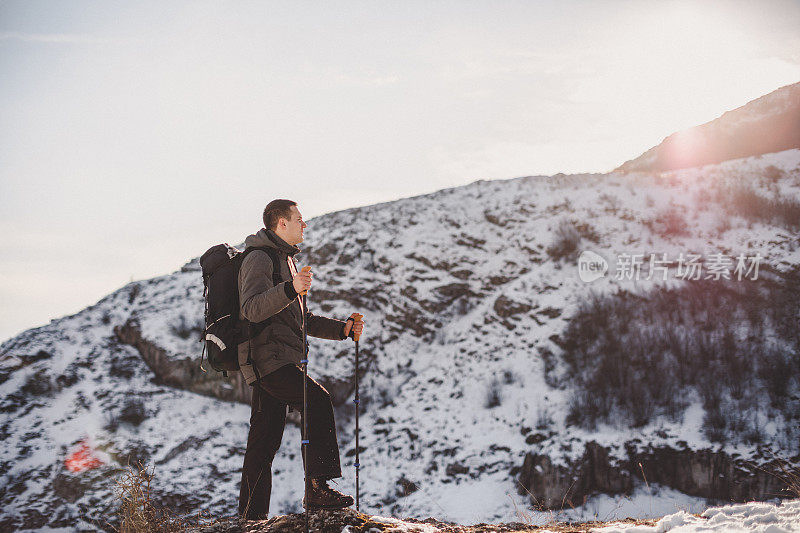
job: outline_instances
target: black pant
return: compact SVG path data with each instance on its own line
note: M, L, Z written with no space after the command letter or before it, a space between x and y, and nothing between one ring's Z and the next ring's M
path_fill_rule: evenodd
M252 396L250 426L242 473L239 504L239 514L249 519L267 517L272 484L271 468L273 459L280 446L285 425L287 405L300 412L303 420L307 414L303 412L303 373L296 365L286 365L254 382ZM307 386L308 402L308 474L310 478L329 479L341 477L340 459L332 404L329 393L319 384L309 377Z

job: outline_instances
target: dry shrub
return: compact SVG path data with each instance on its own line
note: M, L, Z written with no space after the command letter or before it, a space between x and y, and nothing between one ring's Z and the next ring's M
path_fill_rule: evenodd
M580 245L583 240L599 243L600 238L594 228L588 223L581 223L565 219L560 222L554 233L554 239L551 245L546 250L547 254L555 260L565 259L568 261L573 261L577 260Z
M115 489L117 498L121 504L118 512L119 524L118 533L179 532L185 532L201 527L212 525L216 522L199 514L190 520L185 517L175 515L167 509L162 508L154 501L152 489L153 471L149 471L145 466L139 464L135 466L129 466L117 480Z
M642 295L627 292L591 297L582 303L561 335L553 339L562 351L558 356L549 356L545 369L549 383L573 389L566 423L590 429L601 423L626 423L631 427L641 427L660 417L679 422L695 392L705 408L704 432L712 442L759 443L764 439L764 420L774 421L779 427L773 436L779 446L794 446L800 433L800 337L797 327L797 317L800 310L800 271L799 267L776 278L763 278L746 282L697 280L672 289L658 289Z
M549 256L555 260L565 259L570 260L577 255L578 248L581 241L581 237L574 225L564 220L556 229L552 245L548 247L546 251Z
M783 499L796 499L800 498L800 466L789 461L770 452L770 460L767 464L759 465L749 461L745 464L754 471L758 470L774 477L784 485L781 491L777 493L768 493L771 495ZM796 461L797 457L790 459Z
M770 182L777 182L783 179L785 175L784 171L778 168L773 165L768 165L764 170L764 178Z
M688 224L686 220L686 214L681 212L676 206L670 206L658 212L652 220L644 222L661 237L668 237L672 236L677 237L688 236L690 233Z
M790 493L795 498L800 498L800 468L793 465L784 460L780 460L779 465L781 472L778 476L786 485L786 492Z
M748 220L775 224L794 231L800 228L800 202L792 198L768 198L758 193L750 184L740 183L723 187L718 194L718 200L730 214L738 215Z

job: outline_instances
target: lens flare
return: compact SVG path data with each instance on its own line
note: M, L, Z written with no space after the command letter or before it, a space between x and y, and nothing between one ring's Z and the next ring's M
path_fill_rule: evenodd
M663 168L669 169L684 168L696 165L698 161L716 160L717 156L712 148L708 144L706 137L696 128L692 128L677 133L668 138L664 144L663 163Z

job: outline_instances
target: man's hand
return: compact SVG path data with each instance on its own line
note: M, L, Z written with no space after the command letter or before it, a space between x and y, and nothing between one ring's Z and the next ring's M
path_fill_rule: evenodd
M344 332L346 338L350 335L352 329L354 340L358 340L362 334L364 329L364 325L363 316L357 313L353 313L347 321L345 325Z
M312 277L311 267L307 266L297 273L293 279L293 286L296 292L300 295L306 294L309 289L311 285L313 275Z

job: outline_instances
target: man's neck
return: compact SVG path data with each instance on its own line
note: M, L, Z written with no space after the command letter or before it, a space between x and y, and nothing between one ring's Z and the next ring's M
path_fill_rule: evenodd
M294 244L290 244L285 237L285 236L273 230L273 231L278 238L286 244L290 246L295 246Z

